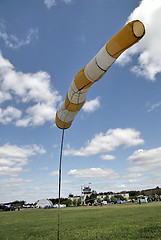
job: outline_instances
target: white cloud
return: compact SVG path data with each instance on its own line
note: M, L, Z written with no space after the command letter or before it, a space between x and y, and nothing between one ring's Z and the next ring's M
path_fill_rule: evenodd
M36 187L35 186L34 190L38 191L42 189L38 187Z
M160 169L156 169L158 170L154 169L156 170L150 172L147 176L146 180L146 184L150 186L150 187L154 187L155 185L155 187L159 185L160 187L161 177L161 173Z
M159 103L154 104L149 108L147 112L150 112L157 108L161 106L161 102L157 102Z
M73 182L69 180L66 180L62 181L62 184L73 184Z
M48 170L48 167L42 167L40 168L38 169L40 170Z
M125 178L138 178L143 176L143 174L137 173L131 173L126 176L123 177Z
M13 107L10 106L5 109L1 109L0 107L0 122L4 124L8 124L12 122L12 121L20 118L22 113L21 112L21 111Z
M12 167L4 166L4 162L0 159L0 175L5 175L14 176L14 177L18 176L21 171L22 171L22 167L14 167L16 166ZM5 164L8 163L7 161Z
M25 182L30 183L34 182L34 179L26 179Z
M54 144L53 147L53 148L57 148L58 146L58 144Z
M140 182L140 180L136 179L131 179L127 182L131 183L131 184Z
M90 101L86 101L82 109L85 111L83 112L87 112L91 113L97 110L100 106L100 101L99 97L96 97L96 98Z
M54 6L56 5L56 0L44 0L44 2L47 8L49 9Z
M64 0L65 3L68 4L72 3L72 0Z
M16 183L22 182L24 180L21 178L8 178L6 179L1 179L0 184L13 183L13 182Z
M123 129L118 128L116 129L110 129L104 134L105 133L96 134L94 138L90 141L87 142L85 147L81 147L80 150L75 150L71 148L67 149L64 151L64 155L82 156L86 156L93 155L100 153L113 151L118 147L122 145L124 145L126 147L137 146L135 145L143 144L144 142L144 140L140 138L140 132L135 130L136 129L129 129L131 128Z
M58 175L58 171L54 171L50 173L49 172L49 176L57 176Z
M101 155L100 158L103 160L114 160L115 158L115 156L111 155L107 155L109 154L105 155Z
M117 188L120 189L125 189L123 190L127 189L127 186L124 184L120 184L122 185L118 185Z
M0 122L4 124L12 123L18 126L24 127L31 126L36 126L43 125L47 121L53 122L56 111L56 105L61 101L61 97L56 90L51 88L50 81L50 75L46 72L40 71L36 73L29 73L17 72L12 64L8 60L4 59L0 52L0 98L1 106L5 101L5 107L8 103L8 107L4 109L0 108ZM9 100L12 100L12 104L14 103L15 106L19 104L23 105L23 112L17 108L9 106L10 102Z
M145 172L150 170L155 169L161 168L161 147L160 147L148 150L146 150L140 149L134 152L128 159L128 160L133 166L129 168L128 167L128 171L133 172Z
M136 44L125 52L118 60L117 62L118 62L124 65L124 64L128 62L134 54L138 55L138 64L132 67L132 71L138 75L143 76L148 79L154 81L157 73L161 73L161 50L160 46L161 38L161 31L158 30L161 28L161 1L159 0L142 0L140 4L131 14L128 19L128 22L134 20L138 19L142 21L145 25L146 33L142 40L137 44Z
M74 169L69 171L68 174L69 175L70 175L77 178L86 178L101 179L105 179L103 178L110 179L115 179L119 177L119 174L113 170L111 169L104 169L106 170L99 168L92 168L88 169Z
M12 98L10 94L5 92L1 92L0 90L0 103L4 102L8 100L11 100Z
M49 9L56 5L57 5L57 1L55 0L44 0L44 2L47 8ZM71 4L72 2L72 0L64 0L62 1L66 4Z
M27 163L28 165L28 158L37 154L43 154L46 152L44 148L40 146L35 145L29 146L28 145L24 146L20 146L14 145L6 144L2 146L0 146L0 175L18 176L21 171L23 170L23 165L24 167Z
M33 42L33 41L38 39L38 31L37 27L36 29L33 28L29 29L29 30L26 34L24 39L19 39L13 34L7 34L6 28L4 20L1 20L0 23L0 38L2 38L4 40L6 47L14 49L16 49L26 45L28 45Z
M4 186L6 187L4 188L10 188L13 187L11 188L15 187L24 186L25 184L22 178L9 178L7 179L1 179L0 184Z

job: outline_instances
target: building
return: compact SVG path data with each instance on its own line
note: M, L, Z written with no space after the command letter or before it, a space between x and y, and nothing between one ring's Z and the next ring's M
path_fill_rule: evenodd
M107 195L110 201L111 199L111 198L115 196L120 195L126 199L127 201L129 198L129 193L123 192L119 193L117 193L109 194L101 193L97 194L97 201L98 199L102 201L103 201L106 196L107 198Z
M81 187L81 196L74 196L73 194L69 194L68 200L69 199L73 202L74 200L79 201L77 200L81 199L81 204L84 205L86 201L85 201L88 196L88 198L90 197L92 193L97 195L96 200L96 202L98 201L103 202L106 197L108 197L110 201L111 199L111 198L115 196L120 195L126 199L127 201L129 198L129 193L125 192L125 191L118 193L114 193L110 192L106 193L99 193L97 194L96 191L92 191L90 187L88 186L87 186L82 189Z
M126 199L128 200L129 198L129 193L128 193L124 191L122 192L120 192L119 195L121 195Z
M68 199L72 201L72 203L75 199L77 201L82 197L80 196L74 196L73 194L69 194L69 195Z
M82 190L82 194L91 194L91 192L92 192L90 187L89 186L85 186Z
M53 204L50 200L46 199L40 199L42 200L38 200L37 204L36 202L36 207L38 208L51 207Z

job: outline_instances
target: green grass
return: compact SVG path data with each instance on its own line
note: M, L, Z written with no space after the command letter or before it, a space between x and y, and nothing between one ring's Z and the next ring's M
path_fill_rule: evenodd
M60 239L63 240L93 240L97 239L104 240L112 239L116 240L137 239L161 239L161 202L155 202L157 203L141 204L133 204L115 205L99 207L77 207L62 209L61 210ZM0 240L37 240L47 239L52 240L57 239L57 209L30 209L13 212L0 212Z

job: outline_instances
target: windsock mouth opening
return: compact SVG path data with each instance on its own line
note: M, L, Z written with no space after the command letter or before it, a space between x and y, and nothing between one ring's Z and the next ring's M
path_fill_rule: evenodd
M136 20L133 24L133 31L134 35L138 38L141 38L145 33L145 28L142 22L138 20Z

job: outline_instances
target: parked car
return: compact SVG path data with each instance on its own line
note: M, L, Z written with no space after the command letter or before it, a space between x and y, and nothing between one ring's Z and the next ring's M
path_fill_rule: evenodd
M0 204L0 209L4 211L10 211L11 209L12 208L6 205Z

